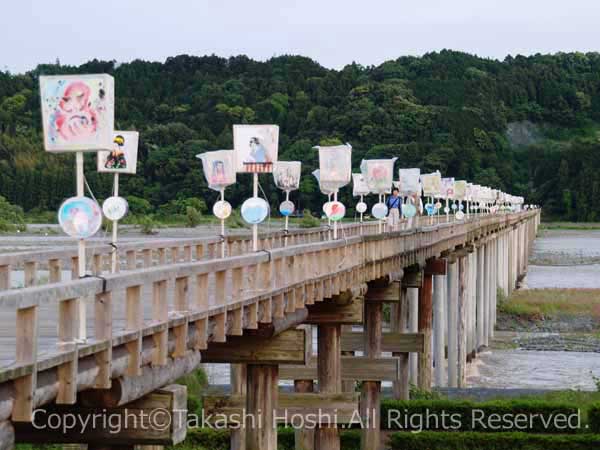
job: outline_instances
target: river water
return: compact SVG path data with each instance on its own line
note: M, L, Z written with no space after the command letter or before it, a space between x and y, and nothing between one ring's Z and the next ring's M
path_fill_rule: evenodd
M469 370L468 387L543 389L567 389L596 390L592 375L600 376L600 354L591 352L529 351L515 349L513 350L494 350L481 353ZM600 231L546 230L535 240L527 275L523 282L523 288L600 288Z

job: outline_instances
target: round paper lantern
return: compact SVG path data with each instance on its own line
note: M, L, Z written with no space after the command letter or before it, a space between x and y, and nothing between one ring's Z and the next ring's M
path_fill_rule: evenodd
M367 211L367 206L365 202L360 202L356 204L356 211L359 213L363 213Z
M282 216L287 217L293 214L295 208L293 202L287 200L283 202L279 205L279 210Z
M388 210L387 206L383 203L376 203L372 208L371 212L374 218L379 219L379 220L383 219L387 216Z
M127 214L128 210L128 202L124 198L117 196L113 196L108 198L103 202L102 209L103 213L106 218L112 221L117 221L123 218Z
M404 217L410 218L415 216L417 211L415 206L411 204L406 204L402 206L402 213Z
M455 218L458 220L463 220L465 216L465 214L461 211L459 211L455 213Z
M333 221L338 221L342 219L345 215L345 206L341 202L337 201L329 202L324 205L325 214L328 218Z
M88 238L94 235L100 228L102 221L102 212L98 203L87 197L71 197L63 202L59 209L58 216L59 223L64 232L71 237L82 239Z
M442 208L442 206L441 202L437 201L439 202L434 203L436 204L434 205L436 210L438 210Z
M436 210L435 205L431 203L427 203L425 206L425 209L428 215L430 216L434 215Z
M232 207L231 207L230 203L224 200L221 200L216 202L213 206L212 210L214 215L219 219L223 220L229 217L232 211Z
M263 199L258 197L253 197L243 202L241 209L241 214L244 221L250 224L258 224L262 222L266 219L269 214L269 206L267 202Z

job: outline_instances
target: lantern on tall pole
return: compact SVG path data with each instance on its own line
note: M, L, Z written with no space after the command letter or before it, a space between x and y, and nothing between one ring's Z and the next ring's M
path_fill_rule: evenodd
M397 158L389 159L362 160L360 168L370 192L378 195L378 203L372 208L372 215L379 220L379 232L383 232L383 220L389 212L384 200L384 195L390 191L393 183L394 164ZM399 223L399 213L398 217L392 219ZM401 205L397 205L399 211ZM397 225L396 223L391 225Z
M242 219L252 225L253 245L253 251L258 251L258 224L263 222L269 216L270 208L266 200L258 196L258 173L271 173L278 156L278 149L279 127L275 125L233 125L234 150L236 165L236 173L251 173L253 177L253 196L243 202L241 209Z
M97 75L70 75L40 76L40 95L45 151L56 153L67 152L76 153L76 196L66 200L59 209L59 222L63 230L70 236L78 239L78 275L83 278L86 274L86 249L85 240L95 234L101 226L102 214L99 206L95 200L84 196L84 152L112 149L114 125L114 78L106 74ZM80 298L78 302L79 322L78 339L86 341L86 313L84 300Z
M284 245L287 245L287 238L289 222L289 216L292 215L295 209L295 205L290 201L289 196L291 191L299 189L301 170L301 162L295 161L277 161L274 166L273 173L274 181L277 187L285 192L285 201L280 204L279 209L280 213L284 216L285 220L284 225L284 231L285 235L284 240Z
M339 189L349 183L351 179L351 152L352 148L350 144L334 146L315 146L319 153L319 172L318 174L321 190L332 192L333 196L333 200L328 202L323 206L324 212L328 218L333 222L333 238L337 240L338 221L342 220L345 215L346 208L342 203L338 201L338 193Z
M233 150L218 150L195 155L202 161L203 171L208 184L209 188L220 193L220 198L213 206L212 210L214 215L220 220L222 245L221 246L221 257L225 257L226 238L225 237L225 220L230 216L232 209L230 203L225 200L225 188L236 183L235 159Z

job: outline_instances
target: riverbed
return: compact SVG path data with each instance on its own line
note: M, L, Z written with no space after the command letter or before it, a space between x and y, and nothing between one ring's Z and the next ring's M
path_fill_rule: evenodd
M518 349L496 349L480 353L476 361L469 369L468 386L482 388L562 389L596 390L592 374L600 377L600 354L593 351L585 352L563 351L533 351ZM600 230L543 230L534 243L527 274L522 283L522 288L600 288Z

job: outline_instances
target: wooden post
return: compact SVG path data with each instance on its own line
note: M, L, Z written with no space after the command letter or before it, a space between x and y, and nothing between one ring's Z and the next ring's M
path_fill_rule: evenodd
M245 430L246 436L246 450L277 450L277 430L274 423L275 416L274 412L277 407L278 399L278 365L256 364L247 364L247 385Z
M341 392L341 372L340 368L341 364L340 340L341 336L341 326L336 324L318 325L318 349L317 364L319 389L321 393L337 393ZM318 427L315 432L315 450L340 450L340 442L337 425L333 424L323 424Z
M247 385L246 386L247 373L245 364L230 364L230 372L231 394L245 396L247 393L246 389ZM231 445L231 450L245 450L246 444L245 428L243 426L232 430L231 431L230 443Z
M432 331L432 298L433 274L425 272L423 276L423 284L420 290L420 295L418 301L418 332L424 334L424 351L418 354L418 385L420 389L431 391L432 365L431 343Z
M401 295L400 304L391 304L391 332L408 333L408 301L407 288L401 286ZM398 357L400 365L400 372L399 376L400 380L393 382L393 394L395 399L404 400L409 400L409 354L396 352L392 356Z
M407 288L409 312L409 332L415 333L418 332L419 294L419 288ZM409 358L409 382L415 385L418 383L418 353L410 353Z
M484 263L485 259L485 245L480 245L477 254L477 264L476 287L477 317L476 323L477 333L477 338L476 343L478 352L484 345L484 283L485 271L484 273L485 265Z
M301 429L295 429L295 450L314 450L315 431L314 428L303 428ZM314 390L314 380L294 380L294 390L298 393L312 393Z
M378 381L364 381L362 385L362 391L360 403L361 416L363 425L361 437L361 449L366 450L377 449L380 444L380 391L381 383ZM365 356L371 358L381 357L382 339L383 302L373 302L365 301L365 327L364 338Z
M434 366L434 379L437 387L444 386L445 382L444 376L445 354L445 341L444 322L446 319L444 304L445 303L447 284L445 275L433 275L433 316L434 338L433 352Z
M457 352L457 387L463 388L466 378L467 347L466 324L466 320L468 304L468 256L465 255L458 258L458 275L459 279L458 286L458 308L457 312L458 316L457 329L458 327Z
M456 261L450 260L448 266L447 284L448 316L448 321L447 325L448 333L448 387L457 387L457 354L458 350L457 346L458 320L458 269Z
M491 251L488 241L484 246L485 248L484 255L485 253L483 275L483 345L487 347L489 343L489 320L490 298L490 277L491 269L490 265L491 261L490 255Z

